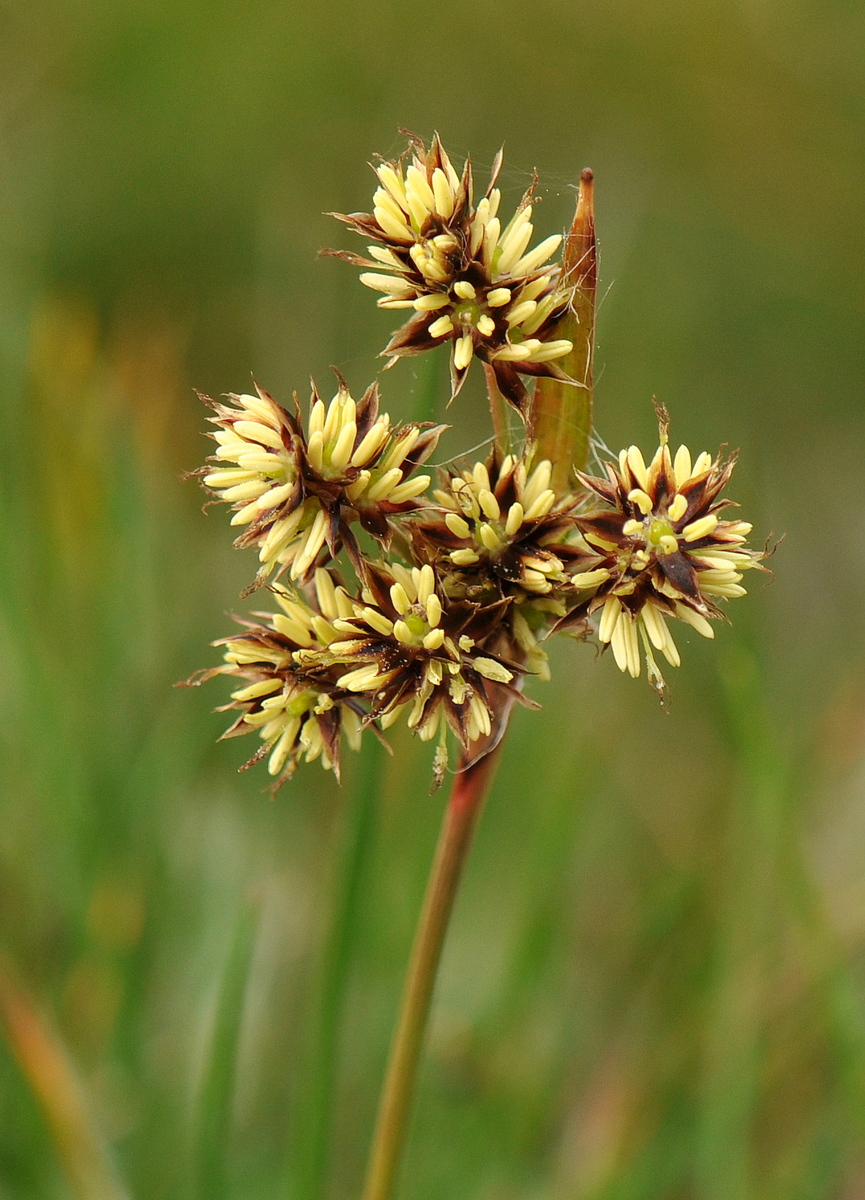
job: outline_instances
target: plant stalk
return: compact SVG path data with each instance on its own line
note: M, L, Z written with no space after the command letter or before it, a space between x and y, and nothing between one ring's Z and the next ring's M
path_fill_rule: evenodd
M484 363L484 369L494 432L494 441L500 460L513 451L513 439L510 428L508 403L502 395L498 388L494 371L488 364Z
M371 1150L362 1200L391 1200L409 1124L420 1058L442 949L462 872L493 773L497 754L496 750L457 774L443 821L412 950L397 1026L393 1037Z
M594 216L594 184L592 171L586 168L581 175L576 213L565 244L562 266L562 282L573 288L572 304L551 333L551 338L565 338L573 342L573 350L557 363L576 383L569 384L552 378L540 378L536 386L529 418L530 435L536 443L535 460L549 459L553 465L551 486L560 494L576 486L575 470L584 470L588 462L593 415L594 344L598 261Z

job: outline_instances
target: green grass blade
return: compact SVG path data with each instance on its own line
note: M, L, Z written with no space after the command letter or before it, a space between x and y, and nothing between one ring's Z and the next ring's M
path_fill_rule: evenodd
M230 1195L230 1153L232 1114L236 1088L238 1047L241 1031L245 997L258 922L258 907L245 901L237 917L233 939L223 975L207 1065L199 1105L199 1126L195 1170L197 1200L223 1200Z
M303 1133L298 1143L294 1191L299 1200L319 1200L325 1193L328 1173L330 1136L333 1123L333 1106L337 1076L337 1056L348 978L358 938L362 897L375 830L376 803L381 782L384 749L375 739L369 739L363 750L350 804L341 861L335 884L335 900L319 988L311 1065L300 1118Z

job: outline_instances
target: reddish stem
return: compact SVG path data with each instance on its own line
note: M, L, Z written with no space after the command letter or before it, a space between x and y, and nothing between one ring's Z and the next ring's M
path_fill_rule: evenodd
M497 755L495 750L457 775L445 814L411 955L398 1022L393 1038L370 1156L363 1200L391 1200L407 1133L419 1064L442 949L464 865L493 772Z

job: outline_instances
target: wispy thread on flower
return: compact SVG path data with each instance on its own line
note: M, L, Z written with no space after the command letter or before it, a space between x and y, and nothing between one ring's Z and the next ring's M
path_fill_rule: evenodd
M570 341L544 339L557 322L586 335L574 358L590 365L594 288L594 218L586 171L574 226L592 271L591 288L571 265L565 287L559 266L549 262L561 239L550 238L531 251L533 187L504 229L499 221L498 158L486 194L474 205L470 161L458 176L436 135L428 148L411 134L409 152L397 161L380 163L373 212L340 218L371 240L369 261L339 251L340 256L379 269L362 280L383 294L382 306L414 310L385 352L391 359L451 341L455 395L474 355L490 365L495 386L528 417L524 444L508 453L498 440L484 461L456 460L433 475L420 473L446 426L430 423L393 424L381 407L376 383L356 402L342 376L329 403L313 388L306 417L296 394L290 411L263 390L211 401L216 452L197 474L211 496L232 506L237 546L256 550L260 565L253 586L269 590L278 610L237 619L241 630L219 641L225 660L191 682L226 675L235 687L225 708L237 714L225 737L256 732L262 744L246 765L265 759L278 787L302 761L318 761L339 776L341 745L358 748L365 733L379 736L400 720L424 741L435 741L434 785L441 784L455 743L462 771L496 746L516 702L538 707L522 694L526 676L550 677L546 643L558 631L607 646L620 670L666 690L657 657L677 666L681 658L670 627L675 620L709 638L726 602L744 594L743 575L766 556L747 545L750 523L722 517L733 502L722 496L736 460L668 449L668 414L659 408L660 445L648 465L636 446L623 450L599 477L556 459L555 448L579 443L554 434L556 418L576 420L557 389L541 378L543 419L535 442L521 374L561 377L556 360L573 348ZM583 322L569 306L576 286ZM590 426L591 392L579 420Z
M474 356L492 367L500 393L525 416L529 399L521 375L544 376L571 381L556 363L572 350L571 340L550 338L550 331L568 307L573 289L562 284L560 264L549 261L561 246L562 236L554 233L530 250L535 183L526 191L511 219L504 224L498 213L502 196L496 184L503 156L497 155L487 189L476 206L473 201L472 167L469 159L458 176L437 134L427 149L422 140L409 132L409 148L401 158L374 167L378 181L371 213L331 214L370 241L367 258L344 251L325 251L365 269L360 282L380 293L379 308L412 310L413 315L391 338L383 353L391 362L451 342L451 400L460 391Z

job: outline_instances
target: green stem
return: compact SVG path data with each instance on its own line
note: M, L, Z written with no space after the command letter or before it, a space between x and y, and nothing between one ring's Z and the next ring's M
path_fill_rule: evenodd
M230 951L224 969L216 1015L200 1102L197 1160L197 1195L200 1200L222 1200L230 1194L230 1139L233 1107L236 1097L237 1065L244 1006L259 914L259 905L242 899L238 914Z
M422 1046L443 945L463 869L493 771L496 755L494 751L457 775L443 822L412 951L397 1027L393 1038L370 1155L363 1200L391 1200L408 1127Z
M495 374L491 366L485 363L484 368L488 395L494 432L495 446L501 459L513 450L513 440L511 434L509 420L509 408L497 385Z

